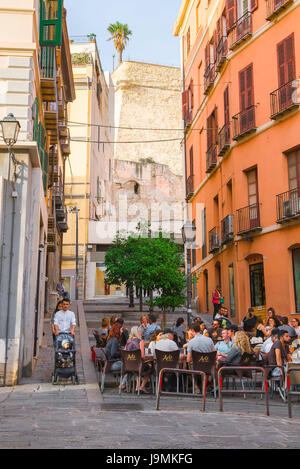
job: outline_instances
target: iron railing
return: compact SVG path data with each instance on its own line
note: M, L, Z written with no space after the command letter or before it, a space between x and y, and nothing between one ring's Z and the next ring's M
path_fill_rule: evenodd
M236 140L242 137L247 134L252 132L256 130L255 109L255 105L253 105L233 116L233 139Z
M214 167L216 166L217 160L217 146L218 145L214 144L212 145L211 145L206 154L206 164L207 168L206 171L207 173L211 172Z
M270 94L271 116L272 119L275 119L285 112L299 106L300 103L298 99L297 92L297 81L293 80L283 85L274 91Z
M230 49L234 49L237 46L243 41L252 35L252 13L250 12L246 12L242 17L237 20L234 27L230 33L229 38L230 45Z
M225 124L221 129L218 135L219 155L219 156L223 155L230 146L230 124L228 123L229 124Z
M267 0L267 15L266 20L270 20L274 17L275 17L283 10L293 3L293 0Z
M208 236L209 234L209 253L213 253L217 251L218 251L221 246L219 231L218 227L214 227L213 229L209 231Z
M226 36L223 36L219 41L219 42L216 49L216 69L217 73L221 68L224 63L225 63L228 50L228 41Z
M215 68L215 64L213 63L211 63L207 68L204 74L204 94L208 94L208 93L212 86L213 86L216 74Z
M238 234L246 233L256 229L260 228L260 208L258 203L242 208L237 210L237 219L238 229L237 227Z
M233 241L234 237L233 216L234 215L230 214L229 213L221 222L221 240L222 244L226 244L227 243Z
M277 222L282 222L289 219L300 216L300 186L299 188L288 191L280 194L276 196L277 214Z

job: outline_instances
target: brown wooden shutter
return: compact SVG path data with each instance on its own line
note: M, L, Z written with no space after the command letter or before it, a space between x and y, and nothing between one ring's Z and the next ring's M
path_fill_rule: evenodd
M184 120L186 117L188 106L188 90L184 90L182 94L182 119Z
M217 106L215 106L214 111L214 131L213 129L214 135L214 142L217 146L218 142L218 117Z
M253 94L253 68L252 63L246 70L246 100L247 98L246 105L247 103L247 108L251 107L254 103Z
M220 17L217 21L217 26L216 30L217 38L217 45L218 45L220 40L222 36L222 17Z
M191 79L190 84L190 97L191 95L190 109L193 109L194 107L194 94L193 79Z
M235 23L237 19L237 7L236 0L226 0L226 17L227 27L227 31L231 30Z
M208 42L205 48L205 69L207 69L210 64L210 43Z
M193 147L192 145L189 152L190 156L190 176L193 176L194 174L194 169L193 165L194 161L193 154Z
M214 62L216 62L217 44L218 45L217 33L216 29L213 34L213 38L214 50Z
M245 70L243 70L239 72L239 83L240 101L240 111L241 111L245 110L246 106L246 95L245 74Z
M295 65L294 42L294 33L287 38L280 42L277 46L278 68L278 77L279 87L280 87L291 81L295 78Z
M212 116L209 116L207 119L207 149L208 151L212 144Z
M226 127L225 128L225 137L227 143L230 139L230 119L229 100L229 88L228 85L224 92L224 123Z

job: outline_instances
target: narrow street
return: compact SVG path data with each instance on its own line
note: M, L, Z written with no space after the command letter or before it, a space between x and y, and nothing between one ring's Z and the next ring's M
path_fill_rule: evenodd
M53 367L53 351L49 320L45 320L45 332L43 344L33 377L24 379L21 385L11 388L0 388L0 448L103 448L114 449L163 448L170 449L215 448L217 443L218 448L300 448L298 429L300 418L300 404L293 406L294 419L287 419L287 406L278 400L271 400L270 417L264 417L264 401L259 399L226 398L224 414L218 411L218 403L212 397L208 398L206 413L200 412L201 401L187 399L161 398L161 411L155 411L155 396L118 395L118 390L108 382L103 397L99 390L94 366L90 358L90 348L87 325L85 321L82 302L77 302L76 311L80 324L76 334L77 366L80 381L80 385L65 384L51 385L51 374Z

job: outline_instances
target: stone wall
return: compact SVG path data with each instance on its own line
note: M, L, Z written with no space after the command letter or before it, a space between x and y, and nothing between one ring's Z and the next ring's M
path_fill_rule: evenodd
M114 87L114 127L124 127L115 129L114 141L116 141L114 155L115 159L137 162L148 159L160 164L168 165L176 175L183 175L184 170L183 165L181 142L183 135L183 130L174 130L170 131L165 129L182 129L181 108L181 81L179 68L136 62L124 62L111 74ZM155 129L161 130L136 130L136 128ZM151 142L152 143L119 143L122 142ZM152 142L156 140L169 140L161 142Z

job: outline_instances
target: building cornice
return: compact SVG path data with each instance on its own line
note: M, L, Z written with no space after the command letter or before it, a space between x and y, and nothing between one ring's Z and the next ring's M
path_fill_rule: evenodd
M30 158L32 166L35 168L39 168L41 167L37 144L35 141L18 141L13 147L12 151L17 155L23 153L29 153ZM3 153L8 153L8 148L6 144L2 143L0 143L0 152Z

